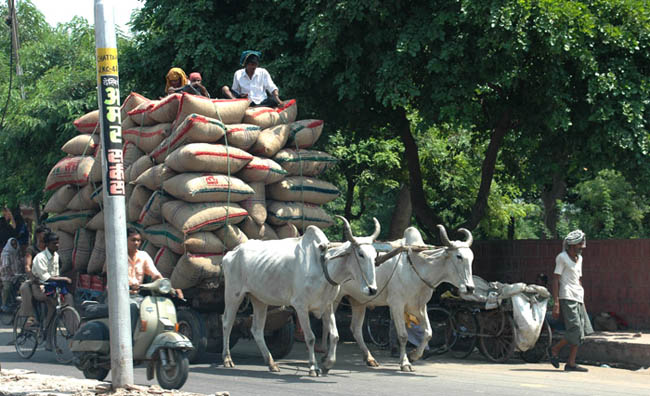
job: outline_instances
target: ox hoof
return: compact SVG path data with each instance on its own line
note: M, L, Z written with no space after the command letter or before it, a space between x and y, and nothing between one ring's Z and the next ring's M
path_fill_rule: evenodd
M366 361L367 366L374 367L378 367L380 366L378 362L374 359L370 359Z
M224 367L229 368L234 368L235 366L233 361L229 358L228 358L224 360Z
M321 373L323 376L327 376L329 371L329 368L323 368L321 369Z
M401 367L401 371L406 372L413 372L414 370L411 365L404 365L402 366Z
M320 370L316 369L317 370L311 369L310 368L309 375L311 377L318 377L320 374Z
M280 372L280 369L278 365L274 363L274 364L269 365L269 371L272 372Z
M408 359L412 362L419 360L421 356L418 356L414 351L408 354Z

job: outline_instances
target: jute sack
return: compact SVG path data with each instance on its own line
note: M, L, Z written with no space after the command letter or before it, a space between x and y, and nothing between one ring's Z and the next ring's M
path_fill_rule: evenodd
M307 119L309 120L302 120L294 122L290 125L291 133L287 147L304 149L313 146L319 138L322 132L324 122L321 120Z
M127 115L126 118L122 118L122 122L121 124L122 130L124 130L132 128L138 125Z
M95 238L95 232L87 229L88 228L79 228L74 235L74 241L71 261L72 267L76 272L85 273L87 270L88 263L93 249Z
M220 253L225 251L225 247L222 241L212 232L196 232L186 236L184 244L186 251L193 253Z
M133 142L126 141L123 146L123 157L124 169L126 169L134 163L141 157L146 154L140 150Z
M253 159L237 173L237 177L249 183L256 182L262 182L265 184L275 183L283 179L287 173L279 164L269 158L253 157Z
M139 94L132 91L127 97L122 104L121 109L121 119L123 124L128 117L128 113L136 108L136 107L145 102L150 102L150 100Z
M70 234L74 234L78 228L84 227L88 221L97 213L93 210L86 210L82 211L67 211L55 216L50 217L45 220L45 224L53 230L58 231L64 231Z
M146 239L145 234L146 233L142 232L142 237L144 238L141 245L140 246L139 250L145 251L145 252L149 254L149 256L153 258L157 253L159 249L160 248L156 247L153 243Z
M135 184L143 185L151 190L157 190L161 188L164 181L173 177L178 174L165 164L159 164L152 167L146 170L140 175L135 179Z
M334 223L330 215L322 208L312 204L295 202L267 201L268 221L271 225L278 226L288 223L295 225L299 230L303 230L310 225L314 225L322 229L329 227Z
M231 124L226 126L226 132L224 140L224 145L226 138L228 145L236 147L246 151L256 142L262 129L258 126L249 124Z
M90 170L89 175L88 181L92 183L102 183L102 157L101 150L95 150L94 158L94 162Z
M174 170L180 173L185 172L214 172L227 174L230 167L230 174L234 174L244 167L254 157L243 150L218 144L198 143L191 143L179 148L170 154L165 160L165 164Z
M291 123L296 120L297 112L297 104L295 99L285 101L283 106L275 108L265 107L251 107L246 110L244 118L244 123L246 123L260 126L263 129L269 128L278 125Z
M240 228L235 225L229 224L223 227L216 231L217 236L225 245L227 250L231 250L240 244L245 243L248 239L246 235L242 232Z
M163 223L162 210L162 205L167 202L173 200L174 198L162 191L155 191L143 207L137 220L137 223L145 227L151 225Z
M183 122L188 115L194 113L219 120L225 124L232 124L241 123L245 112L249 105L248 99L212 99L184 93L181 99L177 116L174 122L175 126Z
M152 191L142 185L136 185L129 199L127 211L127 221L137 222L141 212L144 206L147 202L153 193Z
M300 236L300 233L296 226L292 224L288 223L287 224L280 226L275 227L274 229L279 239L292 238L296 238Z
M267 186L267 196L271 199L279 201L291 201L306 202L321 205L331 201L337 198L339 194L339 190L331 183L321 180L313 178L301 176L290 176L277 183L272 184Z
M159 123L151 117L150 113L150 109L156 106L160 102L157 100L153 100L148 102L144 102L135 107L134 109L127 113L133 122L134 122L138 125L145 126L150 126Z
M145 153L149 153L155 149L171 132L171 123L162 123L150 126L136 126L122 131L122 133L124 140L135 143L137 147Z
M249 151L252 155L257 155L269 158L273 157L278 151L284 147L288 140L290 132L290 126L285 124L264 129L261 131L256 142Z
M99 144L99 133L93 134L84 134L78 135L67 141L61 148L62 151L70 155L76 156L85 155L94 155L95 151Z
M279 151L272 159L277 163L292 176L317 176L334 166L338 162L336 158L325 152L313 150L296 150L287 148Z
M162 99L154 106L149 109L149 116L159 123L169 123L173 122L176 117L178 110L180 99L183 94L175 93L169 95Z
M166 224L159 224L146 227L144 233L145 237L153 244L158 247L168 246L174 253L180 254L184 253L183 241L184 237L183 233L176 229L170 224L164 223Z
M53 190L58 188L63 185L70 184L83 186L88 183L89 174L94 162L94 158L91 156L75 156L73 157L66 157L57 162L48 174L45 185L45 190Z
M192 254L188 253L180 257L170 279L173 288L186 289L198 285L203 279L219 277L221 273L221 262L224 254Z
M67 210L84 210L95 209L100 208L98 204L92 200L92 196L94 189L92 184L88 184L78 190L78 191L75 195L70 201L67 206Z
M240 229L244 232L249 239L268 240L272 240L279 239L276 233L270 225L266 224L259 225L248 215L245 220L239 225Z
M95 234L95 239L92 252L88 261L87 270L88 274L99 274L103 272L106 260L105 241L105 235L104 231L97 231Z
M99 110L94 110L76 119L73 124L77 130L81 133L92 133L96 130L99 131Z
M214 173L182 173L171 178L163 182L163 188L165 191L178 199L188 202L213 202L217 201L230 202L238 202L246 199L254 194L253 189L241 180L237 178Z
M254 194L245 200L239 202L239 205L247 211L249 215L257 224L261 225L265 223L267 216L265 192L265 184L262 182L253 182L249 184L254 192Z
M74 245L74 238L73 234L59 230L55 232L59 237L59 248L58 252L59 258L59 272L64 273L70 271L72 268L72 256Z
M163 277L170 278L175 267L179 259L180 255L173 253L168 247L164 246L157 251L153 257L154 264L158 270L159 270Z
M104 216L103 211L100 211L94 215L88 222L85 227L86 228L90 230L97 231L104 230Z
M223 123L215 119L197 114L189 114L181 124L174 128L170 136L161 142L150 154L157 163L161 163L166 159L167 155L182 145L190 143L216 143L225 135L225 127Z
M92 192L91 197L92 201L96 203L97 205L101 205L103 203L103 199L102 186L100 183L97 188Z
M155 163L151 157L147 155L144 155L136 160L133 164L127 168L125 175L126 181L130 183L130 182L134 182L137 178L147 170L154 166Z
M43 210L44 212L49 213L60 213L65 211L69 202L76 195L78 190L75 186L69 185L63 185L57 189L47 202Z
M248 214L245 210L235 203L228 204L223 202L201 203L188 203L176 200L168 202L163 205L162 212L165 220L184 233L188 234L199 231L206 231L215 230L226 224L236 224L242 221Z

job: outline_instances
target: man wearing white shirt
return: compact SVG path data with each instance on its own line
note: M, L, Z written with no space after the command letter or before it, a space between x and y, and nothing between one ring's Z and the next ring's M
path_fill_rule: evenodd
M243 52L240 59L240 63L244 68L236 71L234 75L232 87L224 86L222 89L223 94L228 98L232 99L241 98L248 98L253 107L257 106L274 107L283 106L283 102L280 98L278 89L267 70L258 66L261 52L248 50ZM268 96L267 92L271 93L271 97Z

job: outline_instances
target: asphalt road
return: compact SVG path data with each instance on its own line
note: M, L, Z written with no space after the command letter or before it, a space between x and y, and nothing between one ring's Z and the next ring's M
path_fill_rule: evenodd
M478 353L463 361L450 358L431 358L414 364L415 373L403 373L398 370L397 359L389 356L386 351L376 351L375 356L383 366L379 368L368 368L361 362L359 350L354 343L339 343L337 364L328 376L313 378L308 376L305 345L297 342L287 359L280 360L281 373L270 373L264 365L253 341L242 340L232 350L235 368L229 369L208 363L192 365L188 381L182 390L209 394L219 391L229 391L231 395L262 395L266 396L285 395L431 395L532 395L536 396L561 395L647 395L650 388L650 370L633 372L621 369L590 367L590 373L568 373L552 368L549 363L527 364L515 358L507 364L490 364ZM58 364L53 354L40 348L30 360L24 360L17 355L13 347L6 344L13 338L9 329L0 327L0 359L3 369L30 369L43 374L60 375L83 378L82 373L72 366ZM145 367L136 367L134 380L138 384L149 385L155 383L146 381ZM214 359L220 361L220 357L215 355Z

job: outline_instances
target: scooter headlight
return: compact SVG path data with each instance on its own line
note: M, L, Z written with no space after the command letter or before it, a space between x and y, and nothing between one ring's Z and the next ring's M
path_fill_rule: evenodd
M173 288L169 279L161 279L159 280L158 289L159 293L164 294L169 294Z

